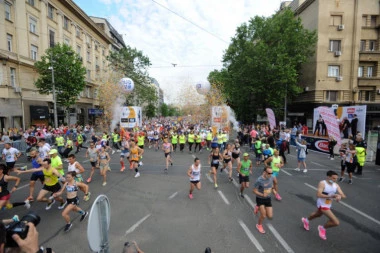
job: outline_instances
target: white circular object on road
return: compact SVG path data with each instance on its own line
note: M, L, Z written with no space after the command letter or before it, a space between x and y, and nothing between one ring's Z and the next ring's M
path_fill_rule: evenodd
M196 83L196 89L198 93L202 95L206 95L210 90L211 86L209 82L207 81L200 81Z
M120 78L119 84L123 89L125 92L129 93L133 91L134 89L134 83L132 79L130 78L122 78L121 80Z
M99 195L95 200L91 208L88 220L87 232L87 236L90 249L94 252L99 252L105 248L103 247L108 247L108 232L110 224L110 205L108 197L104 195Z

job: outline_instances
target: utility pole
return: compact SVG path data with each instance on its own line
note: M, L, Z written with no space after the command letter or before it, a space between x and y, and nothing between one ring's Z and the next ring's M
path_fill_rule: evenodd
M285 95L284 104L284 117L283 121L285 122L286 125L286 120L287 116L286 118L287 112L287 83L286 85Z
M51 65L52 77L52 81L53 99L53 103L54 109L53 107L54 115L54 128L58 128L58 119L57 110L56 93L55 84L54 73L53 60L53 56L51 53L50 61Z

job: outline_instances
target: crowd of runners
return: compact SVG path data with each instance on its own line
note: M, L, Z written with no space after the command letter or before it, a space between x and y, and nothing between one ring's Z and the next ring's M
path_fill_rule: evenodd
M2 157L6 164L0 164L0 208L7 209L24 205L28 210L33 202L44 202L48 211L57 202L65 223L64 231L68 232L72 227L70 213L80 213L82 222L89 214L79 207L80 195L85 202L91 198L90 185L97 170L100 174L102 187L107 185L107 174L111 169L110 165L111 157L119 156L121 174L128 168L135 171L135 178L141 177L140 168L143 164L144 150L150 149L162 153L162 173L169 173L169 168L175 163L172 154L176 152L194 154L194 163L186 170L190 181L189 198L193 199L194 188L201 190L201 161L196 155L206 151L209 159L202 162L210 165L210 170L203 174L212 177L214 188L218 188L218 174L226 170L229 182L234 180L233 173L237 173L240 186L240 196L244 199L244 190L249 187L254 166L263 172L253 183L253 192L256 196L256 205L253 213L260 215L256 227L260 233L265 233L263 222L265 218L271 219L273 215L271 199L272 194L277 201L281 201L278 176L281 169L286 163L286 153L290 152L290 141L296 144L298 165L295 171L300 171L303 165L303 173L307 173L306 160L308 152L306 143L301 132L290 129L271 130L265 125L243 127L233 136L229 136L229 129L218 129L202 124L180 124L170 120L159 123L147 123L142 126L128 129L117 127L111 132L96 133L89 125L84 128L77 126L71 128L54 130L51 144L47 143L39 128L26 132L25 138L31 147L27 154L30 159L30 166L18 167L16 163L22 152L12 147L12 141L5 141ZM344 143L340 149L342 172L340 176L335 171L327 171L326 179L319 182L317 194L317 210L301 220L305 229L309 231L309 221L324 215L329 219L325 224L318 226L319 236L326 241L326 229L336 226L340 223L331 210L332 200L338 201L346 197L337 183L344 181L344 173L346 168L349 176L348 184L352 184L352 175L357 167L357 174L361 175L365 157L366 144L359 132L356 137ZM24 201L14 202L10 200L11 193L15 191L21 182L18 175L30 173L29 193ZM85 149L85 155L91 166L83 165L76 160L76 154ZM36 196L34 189L38 180L44 186ZM330 139L332 149L336 144L336 140ZM88 178L83 175L86 170L90 170ZM328 157L334 160L334 151ZM12 181L12 188L8 188L8 184ZM66 197L61 197L65 191ZM248 131L248 136L243 133ZM14 220L19 219L15 215ZM251 154L254 159L250 159Z

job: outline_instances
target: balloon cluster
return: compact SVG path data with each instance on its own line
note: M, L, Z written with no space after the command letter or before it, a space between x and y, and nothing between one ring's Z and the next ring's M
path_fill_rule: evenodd
M125 78L120 79L119 84L123 90L127 93L131 93L134 89L134 83L132 79L128 78L125 77Z
M209 82L207 81L200 81L196 83L196 89L198 93L202 95L206 95L210 90L211 86Z

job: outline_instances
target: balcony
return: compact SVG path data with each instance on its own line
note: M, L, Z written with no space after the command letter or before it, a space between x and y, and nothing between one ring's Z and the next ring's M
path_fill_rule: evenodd
M366 87L371 86L380 86L380 77L373 77L369 78L363 77L359 77L358 80L358 85L359 87L368 86Z
M380 61L380 51L359 51L359 61Z

